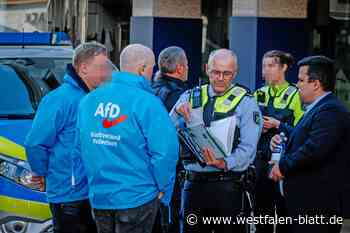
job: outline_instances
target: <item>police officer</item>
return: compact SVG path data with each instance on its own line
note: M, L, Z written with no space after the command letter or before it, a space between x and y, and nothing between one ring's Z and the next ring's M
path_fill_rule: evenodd
M176 46L172 46L162 50L158 58L158 64L159 70L156 74L152 83L152 87L154 90L156 95L159 96L169 113L182 93L187 89L186 83L188 76L188 62L185 51L181 48ZM159 213L156 219L156 223L153 229L153 233L164 232L175 233L179 233L179 215L181 200L180 175L183 170L181 162L179 160L177 167L177 176L175 182L174 190L170 206L171 220L169 224L169 213L168 208L161 203L160 207L161 215Z
M302 106L298 90L296 86L286 81L285 76L288 69L290 68L294 61L293 57L288 53L276 50L272 50L265 53L263 57L263 62L262 75L266 82L266 85L255 91L254 95L258 102L261 111L263 115L263 132L258 145L257 157L255 162L257 169L257 180L255 197L256 201L255 206L255 216L264 215L275 216L275 209L279 216L285 216L286 212L284 200L279 191L277 184L268 178L269 161L271 157L271 153L269 149L269 143L273 135L284 130L286 125L293 126L297 123L303 114ZM257 233L272 233L274 226L271 224L257 224ZM277 232L289 232L288 225L277 225Z
M237 118L236 138L232 152L232 154L222 159L217 159L212 151L207 148L203 148L206 163L206 167L202 167L195 161L187 161L183 163L186 170L185 183L182 192L181 215L180 213L181 232L245 232L244 226L239 224L207 225L201 224L201 217L206 216L221 216L234 217L241 213L242 205L242 187L239 181L242 175L253 161L255 157L257 144L261 131L261 114L255 99L251 96L246 88L232 83L236 76L238 68L236 55L232 51L225 49L219 49L211 53L206 68L210 83L209 85L205 85L186 92L181 96L171 113L173 120L180 120L179 116L183 116L187 122L191 119L191 111L195 108L203 108L203 120L206 126L210 126L211 122L233 116ZM198 225L193 223L193 214L198 217Z

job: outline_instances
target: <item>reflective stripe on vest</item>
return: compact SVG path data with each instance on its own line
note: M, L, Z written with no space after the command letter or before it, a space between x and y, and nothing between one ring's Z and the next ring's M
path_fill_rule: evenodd
M278 109L283 109L288 108L290 103L291 103L293 98L297 91L297 87L291 85L283 91L280 95L275 97L271 97L269 91L269 87L267 86L265 86L261 88L257 91L257 98L259 106L262 106L267 107L269 103L269 99L272 98L274 98L273 103L271 103L273 108ZM264 97L264 102L260 102L259 99L259 92L260 92L264 93L265 99Z
M297 92L297 88L293 86L289 86L279 95L275 97L271 97L269 91L269 87L265 86L259 89L256 93L256 97L261 111L263 115L271 116L283 122L288 124L293 125L294 119L294 110L289 108L289 106ZM265 96L264 102L260 99L259 96Z

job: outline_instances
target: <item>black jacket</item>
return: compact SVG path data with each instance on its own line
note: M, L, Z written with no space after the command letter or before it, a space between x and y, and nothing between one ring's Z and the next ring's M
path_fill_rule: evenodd
M163 103L169 112L170 112L172 108L175 104L179 98L182 93L187 89L187 87L186 83L180 80L170 77L166 75L161 75L157 77L157 79L152 82L152 87L155 92L156 95L160 97Z

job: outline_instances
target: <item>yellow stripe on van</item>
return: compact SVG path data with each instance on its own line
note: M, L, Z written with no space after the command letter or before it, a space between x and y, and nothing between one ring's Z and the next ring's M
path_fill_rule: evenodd
M24 147L4 137L0 136L0 153L7 156L26 161L27 159Z
M13 214L16 216L18 216L30 218L40 221L45 221L51 218L51 213L48 204L20 199L0 195L0 212L4 212L8 213Z

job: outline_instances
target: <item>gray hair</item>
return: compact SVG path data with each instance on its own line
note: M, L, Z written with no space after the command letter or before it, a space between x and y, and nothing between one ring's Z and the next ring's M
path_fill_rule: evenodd
M76 69L81 63L86 62L87 62L96 56L97 56L101 54L108 54L105 46L97 42L87 42L81 44L75 48L72 61L73 63L73 65Z
M209 56L208 63L209 70L214 60L217 56L231 56L234 62L235 67L239 68L238 67L237 56L232 50L226 49L219 49L212 51Z
M131 44L129 45L123 49L120 55L120 69L123 71L127 71L131 69L134 69L141 65L145 65L154 59L154 55L152 50L149 48L143 45L139 44Z
M185 62L186 56L185 52L182 48L175 46L171 46L162 50L158 58L158 65L160 72L164 74L167 73L171 73L175 72L176 68L177 65L186 63Z

